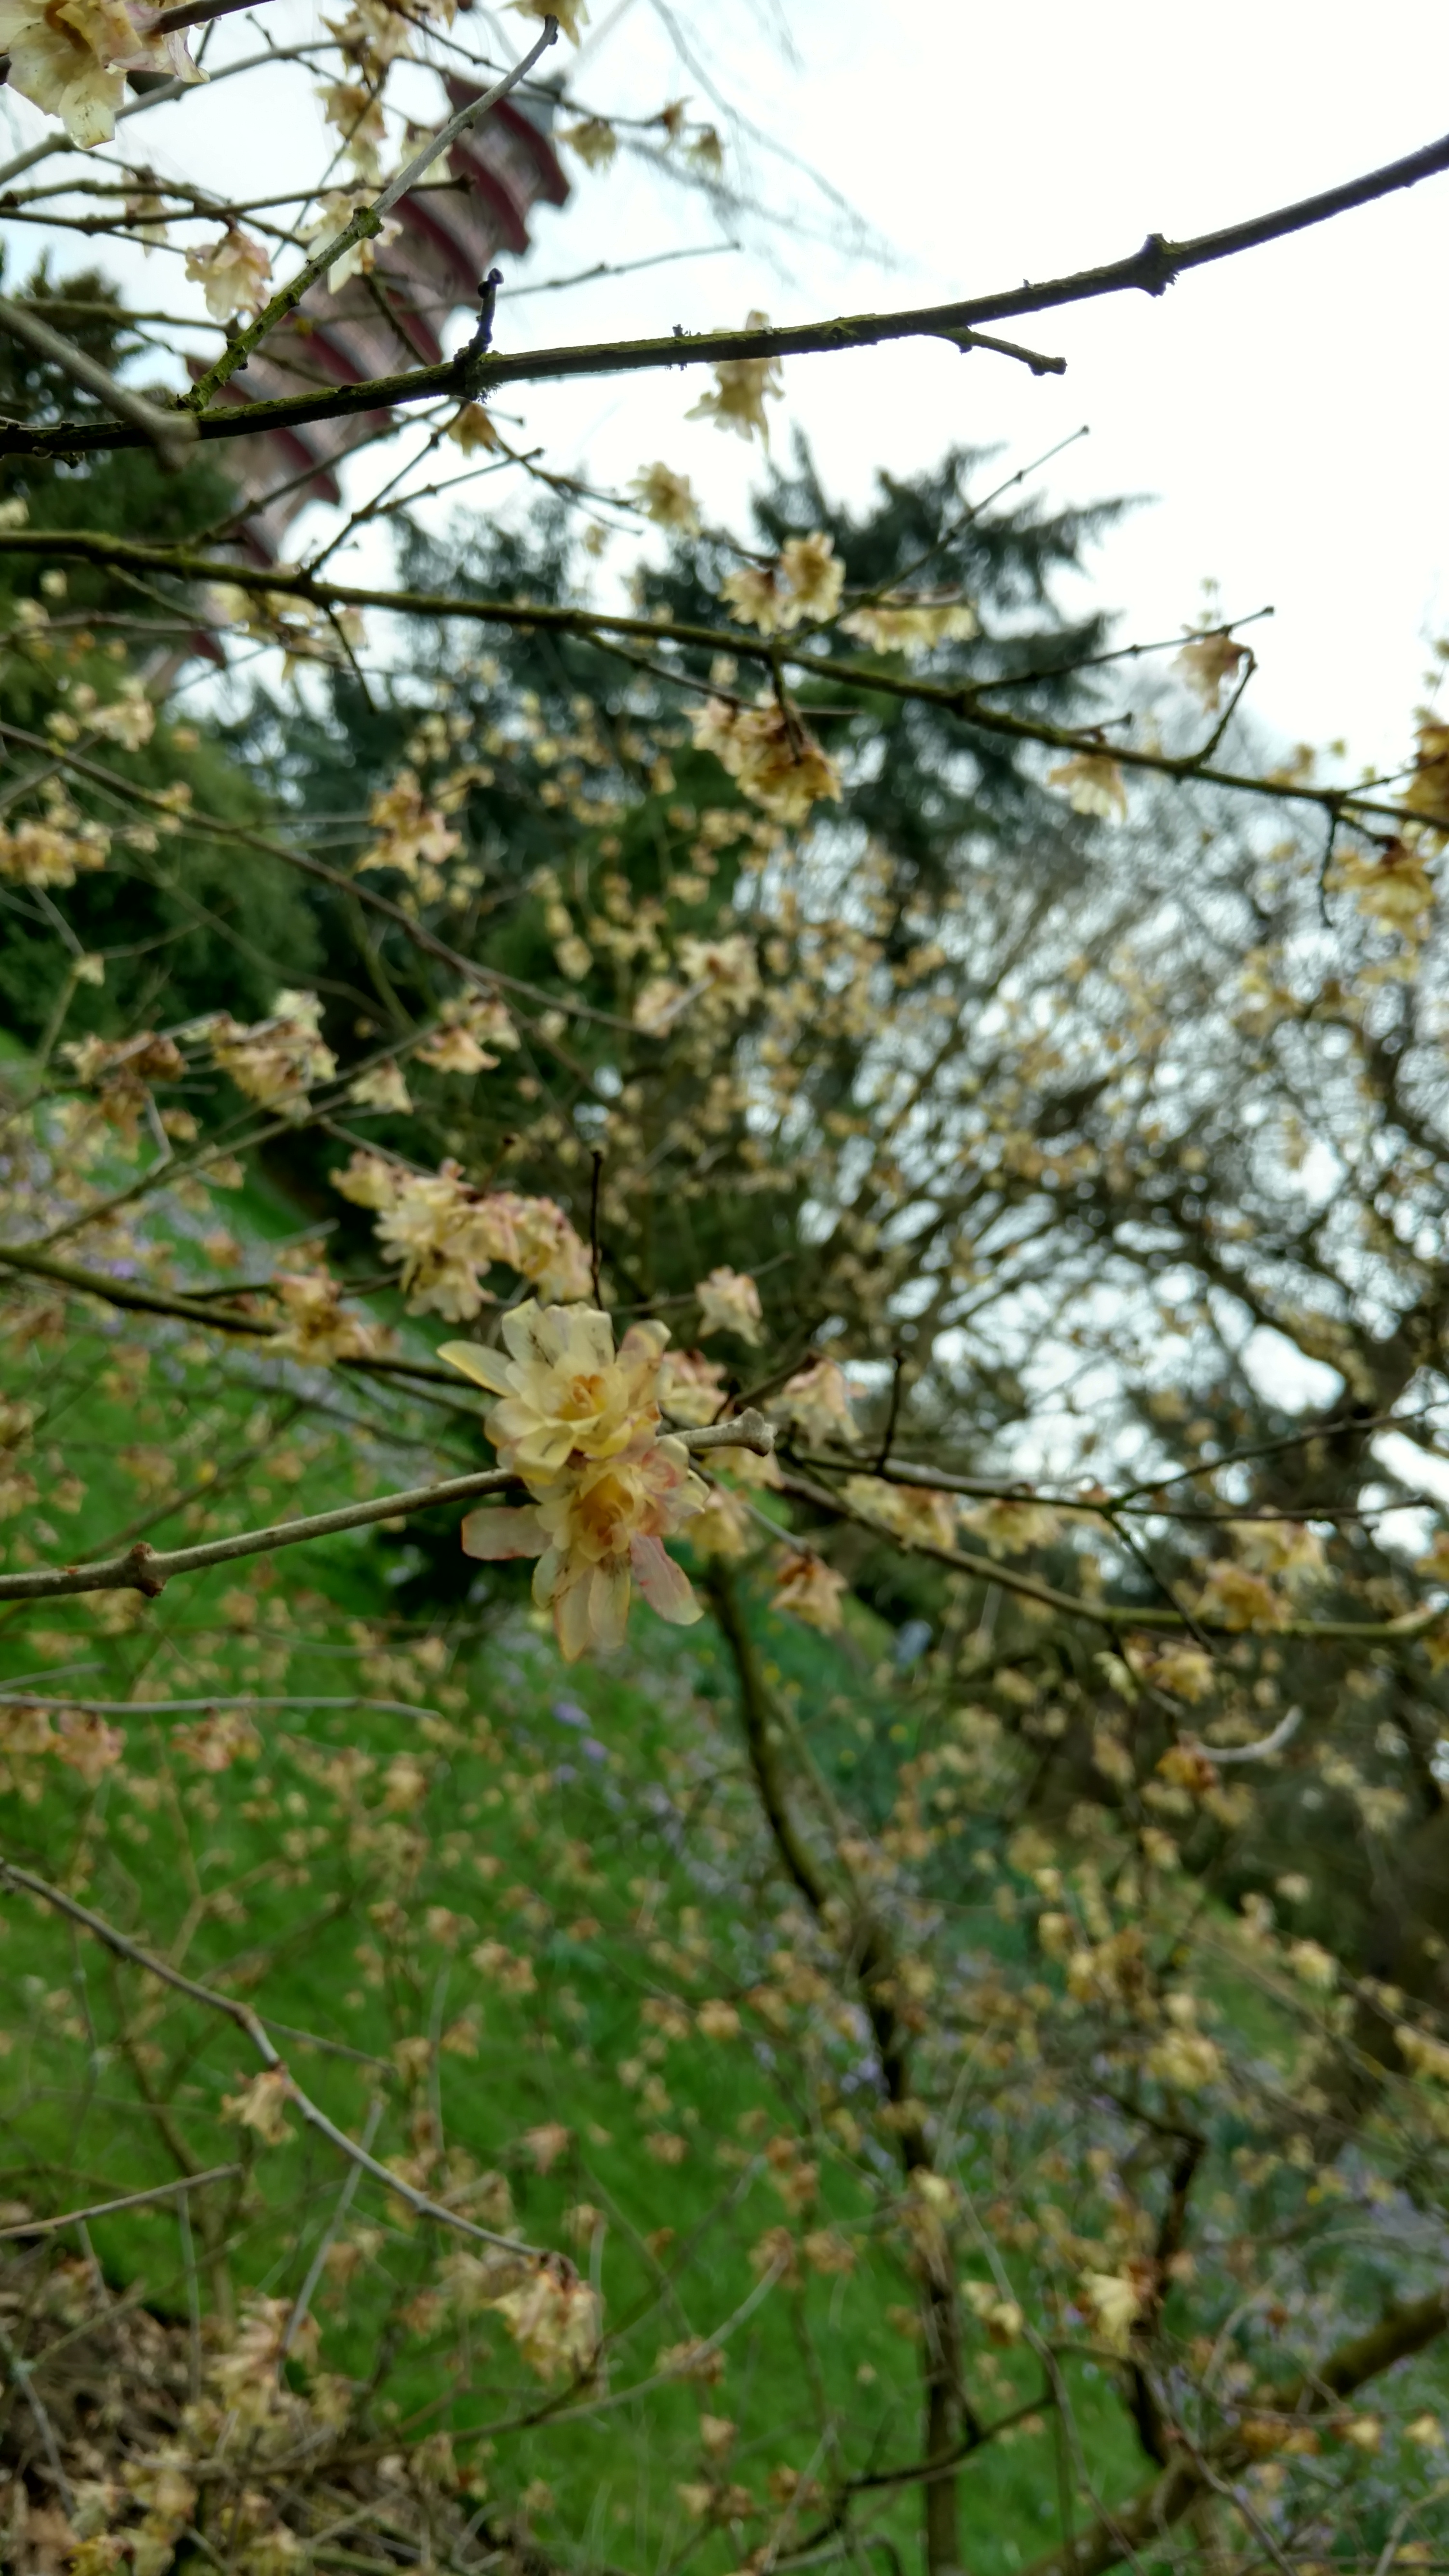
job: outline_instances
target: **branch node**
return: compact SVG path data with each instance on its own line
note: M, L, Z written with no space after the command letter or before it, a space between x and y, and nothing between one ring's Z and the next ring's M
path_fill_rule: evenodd
M1154 296L1159 296L1176 281L1178 271L1173 246L1159 233L1150 233L1143 244L1136 263L1141 273L1137 281L1143 290Z
M154 1573L151 1562L157 1553L145 1540L137 1540L128 1552L124 1562L126 1584L150 1598L158 1597L165 1588L166 1576Z
M457 355L453 364L458 389L467 399L475 396L481 388L482 362L491 346L497 292L503 281L502 272L494 267L479 283L479 315L472 338Z

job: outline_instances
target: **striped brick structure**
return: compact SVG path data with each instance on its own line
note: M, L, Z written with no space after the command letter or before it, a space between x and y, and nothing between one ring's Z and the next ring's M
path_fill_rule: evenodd
M373 272L349 277L335 295L319 280L300 311L274 330L244 372L228 383L223 398L242 404L370 379L441 360L440 332L450 312L477 305L479 285L498 253L522 254L528 247L528 217L539 201L562 206L569 186L542 122L505 99L452 146L449 157L452 186L430 186L408 193L393 211L402 231L379 255ZM263 564L277 561L290 520L312 499L340 500L336 466L347 453L377 436L395 415L380 411L315 422L228 441L225 464L251 505L240 536L248 554ZM452 78L446 85L454 112L479 94L474 86Z

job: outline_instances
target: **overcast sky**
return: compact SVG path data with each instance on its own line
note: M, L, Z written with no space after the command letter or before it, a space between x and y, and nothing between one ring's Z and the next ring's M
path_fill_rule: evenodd
M1440 0L1385 0L1371 13L1344 0L1221 0L1212 10L1163 9L1160 0L1038 0L1031 10L907 7L902 0L635 0L617 13L593 0L598 36L568 70L590 107L645 114L684 90L708 114L707 78L765 134L820 172L863 219L853 226L765 145L742 138L747 186L780 220L738 224L742 250L502 306L498 338L507 347L733 321L757 304L778 320L964 295L1124 254L1152 230L1179 238L1269 207L1404 154L1449 125L1449 17ZM1069 360L1061 380L934 342L787 362L775 447L803 428L832 487L859 501L878 466L909 473L954 441L996 446L1019 464L1086 422L1092 432L1038 482L1049 497L1150 496L1102 550L1094 578L1134 636L1172 635L1197 611L1203 577L1215 576L1229 611L1274 603L1276 618L1258 631L1260 712L1291 737L1347 738L1354 760L1401 760L1434 636L1449 630L1445 479L1449 177L1183 281L1162 299L1121 298L1034 320L1021 334ZM721 510L738 508L759 453L685 416L705 379L676 375L525 389L507 400L553 463L619 481L656 454L689 473ZM123 129L159 165L252 193L315 164L321 129L304 74L290 70L196 93ZM624 154L606 175L578 167L570 206L541 212L529 261L508 266L510 284L721 237L710 205ZM101 252L144 304L176 295L179 260ZM514 54L527 21L479 6L457 27ZM218 27L212 61L256 48L256 29L239 18ZM313 0L271 0L268 30L313 28ZM40 130L34 112L4 94L17 141ZM489 508L507 506L503 478L478 487ZM682 69L669 24L701 54ZM436 85L419 84L407 99L422 112ZM374 549L351 566L384 569Z

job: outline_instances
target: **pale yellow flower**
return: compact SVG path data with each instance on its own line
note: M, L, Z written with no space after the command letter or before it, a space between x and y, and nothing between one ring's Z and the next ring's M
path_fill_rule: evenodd
M532 1594L539 1607L550 1607L563 1660L573 1662L590 1649L607 1652L623 1643L633 1582L653 1609L672 1624L693 1624L703 1613L687 1577L665 1550L662 1539L700 1509L708 1491L692 1471L682 1442L643 1433L631 1449L572 1467L550 1484L534 1487L539 1499L531 1509L483 1509L467 1516L462 1530L465 1553L489 1561L518 1557L537 1557Z
M380 91L356 82L338 81L318 86L317 94L326 120L338 132L343 150L363 182L374 186L382 175L382 151L386 141L386 126Z
M519 1470L530 1482L547 1482L572 1459L602 1460L618 1455L660 1422L657 1374L669 1331L655 1320L633 1325L616 1357L610 1318L594 1310L538 1305L531 1300L508 1313L502 1324L503 1354L472 1344L444 1344L439 1355L501 1399L487 1415L487 1430L503 1466Z
M358 872L392 866L410 879L417 879L420 869L437 868L461 846L461 836L447 825L439 809L425 800L416 772L405 767L391 786L373 797L368 812L378 838L357 862Z
M1132 2275L1117 2275L1091 2271L1081 2275L1081 2292L1083 2300L1093 2317L1105 2343L1118 2352L1127 2352L1133 2325L1142 2311L1148 2284Z
M690 1546L700 1556L733 1560L746 1555L758 1534L753 1516L744 1500L724 1486L711 1488L708 1500L690 1522L688 1532Z
M860 640L877 653L907 653L931 649L944 642L968 640L980 632L977 617L969 604L955 597L936 597L927 593L890 593L881 601L856 607L840 620L841 631Z
M697 533L700 525L697 503L688 477L675 473L659 460L635 474L629 486L652 521L659 524L678 528L686 533Z
M183 34L159 38L153 33L160 11L145 5L124 6L124 0L49 0L49 5L36 5L36 0L0 0L0 50L10 55L9 85L39 108L60 118L71 141L86 148L111 139L124 94L126 72L143 69L193 83L205 77L189 59Z
M1249 649L1224 633L1191 636L1176 658L1175 667L1208 713L1215 712L1219 707L1223 683L1234 678Z
M348 1098L357 1105L379 1111L408 1115L413 1106L402 1070L394 1059L389 1059L354 1079L349 1087Z
M224 322L241 312L253 317L266 303L271 271L270 257L260 242L231 225L218 243L187 254L186 278L203 286L207 308L213 319Z
M1108 820L1125 818L1127 810L1126 792L1119 763L1106 752L1088 752L1074 756L1049 772L1049 783L1064 789L1074 810L1082 814Z
M1416 2073L1445 2084L1449 2084L1449 2044L1409 2025L1403 2024L1395 2027L1395 2041L1407 2065Z
M1358 912L1401 931L1415 931L1425 923L1434 902L1434 883L1427 871L1425 852L1396 839L1376 853L1350 851L1343 854L1334 867L1331 883L1354 890Z
M490 1048L517 1049L519 1038L505 1006L497 999L474 994L444 1005L437 1030L417 1049L417 1059L437 1071L471 1074L497 1068L500 1058Z
M991 1557L999 1559L1051 1544L1061 1528L1058 1516L1050 1507L1025 1499L1005 1498L991 1501L963 1513L962 1518L970 1528L985 1539Z
M820 1445L833 1438L853 1440L856 1428L850 1408L850 1388L839 1363L820 1355L786 1383L780 1401L792 1421L811 1445Z
M138 674L122 679L120 696L110 703L86 708L84 714L87 729L129 751L141 749L152 739L157 710ZM73 691L71 705L77 705L81 692Z
M773 358L723 360L715 366L715 387L703 395L686 416L693 418L712 418L720 429L730 430L747 439L758 433L766 447L770 436L763 404L767 398L778 399L783 390L777 361ZM768 316L754 309L747 314L744 329L752 332L768 328Z
M468 456L480 448L486 452L496 452L500 446L499 435L482 404L472 403L461 408L449 424L446 435Z
M501 2315L523 2359L542 2381L585 2379L592 2370L599 2350L601 2324L596 2294L571 2271L556 2263L545 2263L527 2283L507 2291L488 2304Z
M750 706L737 706L711 697L691 717L695 747L712 751L747 796L784 824L803 823L816 800L841 798L839 767L806 730L797 709L770 697Z
M658 1383L659 1401L674 1420L695 1427L714 1422L725 1400L723 1365L706 1359L701 1353L664 1352L660 1365Z
M387 249L403 229L397 218L384 218L380 230L353 242L326 271L327 288L335 294L351 276L373 272L380 252ZM327 191L320 200L317 215L297 236L309 246L341 236L359 209L371 203L367 192ZM377 13L407 38L408 21L392 11Z
M678 944L679 963L691 986L705 988L698 998L707 1004L719 1003L743 1013L759 995L760 983L755 947L744 933L734 933L722 939L708 940L686 935Z
M331 1175L333 1186L352 1203L376 1210L387 1209L394 1204L407 1176L400 1166L378 1154L355 1150L346 1168Z
M729 602L741 622L753 624L766 634L790 630L806 619L828 620L838 609L845 569L834 557L832 536L818 532L788 541L776 562L767 568L747 566L727 575L721 583L721 595Z
M1449 830L1449 723L1425 713L1417 724L1414 772L1403 798L1405 805L1441 835Z
M777 1576L772 1606L825 1633L838 1631L842 1624L841 1600L848 1588L845 1578L812 1551L793 1551L784 1559Z
M558 129L558 139L568 145L590 169L607 169L617 156L618 138L612 125L603 117L591 116L574 125Z
M757 1345L761 1337L762 1309L757 1285L753 1277L720 1265L696 1286L695 1293L700 1309L702 1338L721 1332L729 1332L749 1344Z
M856 1476L846 1479L844 1497L859 1510L908 1543L922 1543L949 1548L955 1544L957 1504L951 1495L937 1490L898 1485L881 1478Z
M66 887L73 883L78 873L104 867L109 853L109 835L102 826L86 824L78 830L63 830L48 822L25 820L10 829L0 825L0 877L30 887Z
M221 2117L252 2130L267 2145L283 2143L293 2133L285 2117L286 2107L295 2094L291 2079L282 2068L268 2068L257 2074L237 2095L222 2097Z
M265 1348L274 1356L289 1356L309 1364L329 1367L341 1358L369 1355L378 1349L378 1335L361 1317L344 1311L342 1285L326 1272L275 1274L270 1284L286 1321Z
M280 1107L289 1115L301 1115L306 1107L309 1086L330 1079L336 1069L335 1057L320 1036L321 1006L317 995L287 990L277 995L272 1019L243 1028L223 1012L210 1024L209 1035L213 1059L247 1096L268 1107Z

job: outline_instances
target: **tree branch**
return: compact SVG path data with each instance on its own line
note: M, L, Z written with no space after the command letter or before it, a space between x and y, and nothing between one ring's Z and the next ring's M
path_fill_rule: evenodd
M295 2083L252 2006L191 1978L130 1940L107 1920L60 1889L8 1859L0 1858L0 1890L7 1886L36 1898L92 1935L110 1951L198 2003L230 2020L247 2038L268 2069L288 2074L288 2099L303 2120L343 2154L415 2212L470 2237L537 2263L542 2259L539 2249L486 2229L416 2190L352 2139ZM188 2184L202 2178L188 2175Z
M859 349L917 337L944 338L958 345L982 324L1133 291L1159 296L1181 275L1305 230L1449 169L1449 135L1416 152L1328 191L1178 244L1152 233L1131 256L1096 268L953 303L769 329L720 331L560 348L514 355L490 354L475 368L469 390L482 397L503 385ZM200 417L202 438L252 436L267 428L378 410L458 390L456 362L447 363L315 394L233 406ZM44 433L17 426L0 433L0 454L68 454L137 443L137 437L80 424L62 424ZM335 243L303 272L297 291L340 253Z
M0 1575L0 1600L31 1600L110 1590L135 1590L149 1597L157 1597L171 1578L429 1508L473 1499L518 1484L514 1470L493 1469L383 1496L365 1502L168 1552L154 1551L143 1539L114 1557L91 1564L36 1568ZM758 1414L747 1414L720 1425L675 1434L690 1451L733 1446L768 1455L773 1446L773 1429Z
M1102 2576L1140 2550L1151 2550L1217 2478L1238 2475L1253 2456L1237 2424L1191 2458L1180 2452L1162 2476L1075 2541L1061 2543L1024 2570L1024 2576ZM1286 2389L1263 2393L1259 2406L1277 2417L1320 2417L1364 2383L1430 2343L1449 2326L1448 2284L1411 2305L1390 2311L1377 2326L1339 2347L1323 2364Z
M131 388L56 331L31 308L0 295L0 326L99 400L120 420L130 423L154 449L165 472L178 473L195 452L198 438L196 423L185 413L165 411Z
M363 587L324 581L302 569L276 569L175 549L156 548L92 530L0 529L0 554L41 555L192 581L225 583L239 589L303 601L322 609L356 608L573 636L587 642L616 634L657 647L666 643L758 663L768 673L784 667L817 681L935 707L984 733L1063 752L1101 751L1100 735L991 707L973 683L934 681L792 646L788 636L761 640L742 628L703 626L582 608ZM1114 742L1110 757L1123 769L1309 805L1337 817L1379 816L1399 828L1417 819L1406 806L1356 789L1241 773L1204 764L1193 754L1175 755ZM444 956L474 981L549 999L497 972L467 964L388 901L307 855L197 814L195 825L233 834L325 882L336 885L404 924L418 944ZM162 800L81 758L55 753L52 745L5 725L6 737L37 746L83 775L98 776L144 803ZM616 1027L624 1024L588 1005L568 1003L573 1015Z
M557 20L547 15L542 33L530 52L486 92L468 102L388 181L372 204L358 208L344 229L324 244L225 349L187 395L187 407L193 418L231 380L275 327L299 305L312 285L358 242L378 236L389 211L439 156L513 90L558 36ZM444 389L455 383L459 392L472 389L473 368L465 371L455 359L443 365Z
M33 2218L0 2228L0 2242L56 2233L68 2227L179 2196L206 2184L233 2178L244 2170L238 2164L228 2164L181 2176L170 2182L47 2218Z

